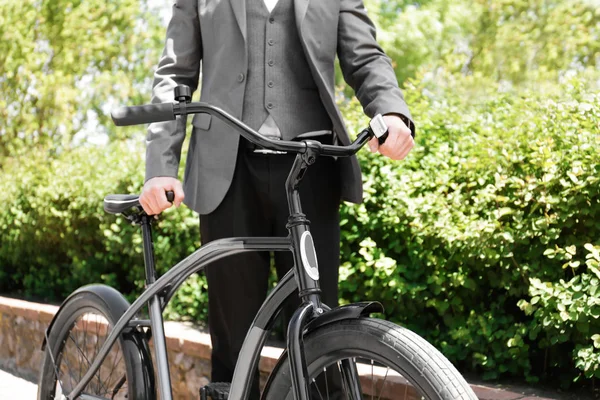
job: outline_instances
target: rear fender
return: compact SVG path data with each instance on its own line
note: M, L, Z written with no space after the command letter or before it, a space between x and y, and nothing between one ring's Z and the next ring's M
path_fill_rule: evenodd
M155 385L154 369L150 351L148 341L143 333L138 331L134 328L127 328L122 331L123 349L123 356L128 358L132 362L127 366L130 368L129 373L136 382L132 383L135 399L141 399L150 400L154 399ZM72 301L77 296L83 293L92 293L101 299L106 305L109 311L111 319L116 323L131 305L120 292L110 286L99 284L93 284L81 287L76 290L64 300L46 330L42 345L42 351L45 351L46 345L46 339L49 335L58 317L63 310L65 305Z
M82 286L69 295L61 304L61 305L51 321L45 332L46 333L43 340L41 350L44 351L46 346L46 339L63 307L69 301L80 293L87 292L93 293L104 300L113 314L112 316L116 322L124 312L129 308L130 304L120 292L110 286L99 284L92 284L90 285Z

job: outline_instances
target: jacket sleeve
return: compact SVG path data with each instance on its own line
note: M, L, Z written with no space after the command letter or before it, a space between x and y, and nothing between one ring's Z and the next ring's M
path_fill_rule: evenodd
M415 127L407 105L400 89L390 60L376 40L376 29L368 15L362 0L341 0L341 5L339 18L337 51L341 69L345 80L353 89L367 116L371 118L378 114L399 114L415 136Z
M151 103L174 102L173 89L178 85L182 84L190 87L192 93L197 89L200 70L200 62L202 58L202 45L197 4L197 0L175 0L172 10L172 16L167 28L164 48L154 76ZM180 117L176 120L149 124L146 139L146 169L145 180L160 176L177 177L182 145L185 138L185 120Z

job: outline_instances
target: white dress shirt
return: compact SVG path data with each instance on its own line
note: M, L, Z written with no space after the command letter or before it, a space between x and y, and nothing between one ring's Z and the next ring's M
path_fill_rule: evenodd
M270 13L273 10L278 1L279 0L264 0L264 2L266 6Z

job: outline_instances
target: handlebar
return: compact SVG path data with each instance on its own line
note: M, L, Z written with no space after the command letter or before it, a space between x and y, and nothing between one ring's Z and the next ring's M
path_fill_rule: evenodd
M139 106L135 106L121 107L116 109L111 112L111 117L117 126L125 126L142 124L175 120L176 116L174 108L175 103L161 103L159 104L151 104Z
M232 128L237 131L246 139L256 145L270 150L300 153L304 153L308 151L309 146L314 149L316 147L321 155L341 157L354 155L369 140L375 135L379 138L380 144L388 136L387 128L380 115L376 116L368 128L364 129L358 136L354 142L347 146L329 145L322 144L314 140L292 141L270 139L264 136L225 111L219 108L203 102L164 103L121 107L112 111L111 116L116 126L125 126L175 120L178 115L184 116L188 114L207 113L220 119ZM372 123L377 120L377 125Z

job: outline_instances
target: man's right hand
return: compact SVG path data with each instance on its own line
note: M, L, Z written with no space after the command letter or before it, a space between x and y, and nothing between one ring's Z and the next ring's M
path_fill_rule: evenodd
M139 200L145 212L150 215L157 215L171 206L171 204L167 199L166 192L170 190L174 192L174 200L173 204L178 207L184 199L184 193L181 183L178 179L170 177L156 177L150 179L145 183L141 194Z

